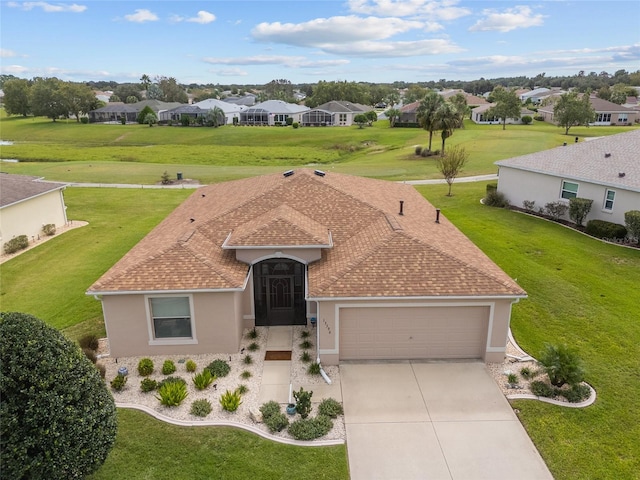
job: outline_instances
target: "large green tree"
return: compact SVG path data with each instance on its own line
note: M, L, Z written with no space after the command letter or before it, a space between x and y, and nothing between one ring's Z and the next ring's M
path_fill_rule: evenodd
M462 93L458 93L452 97L448 100L456 107L457 117L457 122L456 128L464 128L464 120L468 114L469 115L471 110L467 103L466 96Z
M572 126L582 125L586 125L594 121L596 117L596 113L589 100L589 93L583 94L581 99L576 91L567 93L561 95L554 107L554 118L559 127L565 127L565 135L567 135Z
M509 118L519 118L522 106L520 101L514 89L506 89L502 86L498 86L493 91L492 95L495 105L488 110L487 116L499 118L502 122L503 130L506 129L506 120Z
M449 102L445 102L438 107L438 108L435 112L435 121L438 129L441 130L441 136L442 142L440 156L445 157L445 144L447 139L452 136L458 122L458 114L454 105Z
M94 109L97 108L98 100L90 87L84 84L69 82L62 82L60 86L60 92L64 106L69 114L76 117L76 121L80 123L80 118L81 114L85 114Z
M166 102L171 102L188 103L188 97L186 92L184 88L178 84L176 79L173 77L160 77L157 79L157 83L163 93L163 97L162 100Z
M62 82L58 79L54 77L52 78L39 78L35 79L30 91L30 101L32 113L36 116L42 116L50 118L55 122L59 117L68 117L69 113L62 94L61 89Z
M368 87L364 85L355 82L337 81L321 81L314 87L312 97L305 100L305 104L310 108L314 108L320 105L333 100L344 101L366 105L371 105Z
M27 314L2 312L0 316L0 382L0 458L2 477L9 479L35 479L62 480L83 478L97 470L104 462L115 441L117 426L115 403L98 371L77 346L56 330L35 317Z
M8 115L19 115L26 116L31 113L30 100L30 85L28 81L24 79L12 79L6 81L3 86L4 96L4 106L5 110Z
M114 89L114 94L123 101L129 97L134 96L140 101L142 98L142 96L140 88L140 84L129 83L125 83L117 86L115 90Z
M295 102L292 82L286 79L275 79L265 85L263 90L265 95L265 100L280 100L291 103Z
M421 101L417 111L417 120L421 127L429 132L429 140L428 149L431 150L433 132L439 129L438 125L438 121L436 117L436 112L441 105L444 104L444 99L437 91L429 91Z

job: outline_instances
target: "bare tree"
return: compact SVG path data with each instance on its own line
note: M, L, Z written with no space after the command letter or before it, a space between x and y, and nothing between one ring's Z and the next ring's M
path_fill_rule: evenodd
M454 180L459 175L467 161L469 155L463 147L459 146L451 147L444 157L437 157L436 164L437 168L441 172L449 187L447 196L452 196L451 191Z

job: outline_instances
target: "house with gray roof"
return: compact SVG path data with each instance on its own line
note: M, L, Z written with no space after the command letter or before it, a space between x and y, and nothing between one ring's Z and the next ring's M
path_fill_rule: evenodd
M247 107L243 105L231 103L216 99L206 99L199 102L192 104L204 110L211 110L215 108L220 108L224 112L226 121L225 124L233 125L235 117L239 123L239 113L247 108Z
M268 100L246 109L240 112L240 125L260 125L265 126L286 125L289 118L293 122L301 122L303 112L310 111L309 107L289 103L279 100Z
M59 228L65 226L67 222L66 209L63 194L66 184L50 182L44 182L38 177L0 173L0 248L3 248L6 242L20 235L26 235L30 241L38 239L43 233L43 225L52 224Z
M586 220L598 219L624 225L624 215L627 211L640 209L640 128L628 132L599 138L578 143L573 143L548 150L496 162L499 168L498 191L504 194L513 206L522 206L524 200L535 201L536 209L552 202L564 202L568 204L570 198L579 197L593 200L592 208Z
M489 110L497 104L490 103L492 104L487 103L487 104L476 107L471 112L471 120L478 124L502 124L502 119L491 115ZM536 113L530 110L525 107L521 107L520 114L517 118L507 118L505 122L507 124L522 124L522 116L528 116L533 117Z
M310 110L303 113L301 123L304 126L350 126L354 124L354 116L365 113L372 110L372 107L346 101L329 101Z
M346 360L457 359L470 358L493 362L504 361L512 305L527 293L451 223L411 185L307 169L297 170L213 184L197 190L88 289L87 294L101 300L112 358L145 355L194 355L202 353L238 353L244 331L255 326L316 325L317 353L323 364L331 365Z
M596 120L589 125L596 126L623 125L630 125L636 122L640 117L640 111L620 105L614 103L591 95L589 100L596 113ZM554 110L555 102L551 102L550 104L538 109L538 115L542 116L545 122L555 123L554 114Z

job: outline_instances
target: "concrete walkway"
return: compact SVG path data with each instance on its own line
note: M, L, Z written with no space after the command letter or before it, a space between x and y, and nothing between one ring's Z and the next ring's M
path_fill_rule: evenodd
M483 363L440 363L397 362L393 363L341 363L341 377L351 480L433 479L460 480L474 479L509 480L553 480L552 476L508 402L486 370Z
M464 183L497 180L499 175L495 174L489 174L487 175L483 175L464 177L456 178L454 183ZM446 179L428 179L426 180L409 180L401 182L412 185L446 184Z

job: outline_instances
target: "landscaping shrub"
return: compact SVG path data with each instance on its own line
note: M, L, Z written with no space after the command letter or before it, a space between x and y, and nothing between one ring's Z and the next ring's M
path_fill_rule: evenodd
M497 183L488 183L486 186L486 193L487 195L493 192L496 192L497 190Z
M556 345L546 344L539 358L539 363L544 367L544 371L548 376L551 384L559 388L566 383L570 385L574 385L583 381L584 373L582 362L577 353L564 344Z
M300 335L302 339L306 339L310 337L311 333L307 330L302 330L300 334Z
M245 365L249 365L253 364L253 359L251 355L247 355L243 357L243 362Z
M6 242L4 246L4 250L6 254L11 254L16 252L27 248L29 244L27 235L20 235Z
M243 395L247 393L249 389L248 388L245 384L241 384L236 388L236 392L240 394L241 395Z
M193 377L193 382L195 387L199 390L203 390L207 388L215 381L216 377L212 375L210 371L205 368L203 371Z
M525 200L523 202L523 208L528 212L533 212L535 209L535 201Z
M249 330L249 331L246 335L247 338L252 339L257 339L259 336L259 334L255 327L253 329Z
M240 378L246 379L250 378L252 375L252 373L250 371L246 370L242 372L240 376L242 377Z
M319 404L318 409L318 414L332 418L336 418L344 412L342 404L336 400L332 398L326 398Z
M86 357L94 364L96 364L97 360L97 356L94 350L87 348L83 348L82 350Z
M526 379L530 379L535 377L537 373L537 371L533 371L528 367L524 367L520 369L520 373L522 377Z
M294 129L300 128L299 127L299 123L297 122L293 122L292 125Z
M88 124L89 122L89 118L87 117L81 117L80 120L81 123L84 124Z
M149 378L144 378L141 382L140 387L142 392L146 393L152 391L156 390L157 386L157 381L154 380Z
M162 373L165 375L169 375L176 372L176 368L174 361L169 359L164 361L162 369Z
M519 381L517 375L513 373L511 373L507 375L507 382L510 384L517 384Z
M281 413L281 407L276 401L270 401L263 404L259 409L263 416L265 420L273 415Z
M310 354L307 350L304 350L300 357L300 360L305 363L307 363L311 362L312 358Z
M424 158L433 156L434 154L431 150L427 149L423 149L420 156Z
M555 390L548 384L544 382L538 380L531 382L530 387L532 393L537 396L549 398L555 396Z
M625 225L627 229L628 233L631 237L636 239L637 242L640 242L640 210L632 210L625 213Z
M193 402L191 406L190 413L195 416L202 417L206 417L212 410L212 406L210 402L206 399L198 399Z
M170 376L157 383L157 388L159 388L166 384L173 383L181 383L185 385L186 387L186 380L181 377L178 377Z
M308 340L305 340L299 344L299 347L304 350L309 349L313 347L313 343Z
M568 204L558 201L556 202L550 202L544 205L545 210L546 214L552 218L553 220L557 221L564 215L565 215L568 209Z
M320 375L321 367L320 369L320 364L316 362L314 362L310 364L307 370L308 374L313 375Z
M117 429L116 407L113 398L94 365L86 359L76 344L60 332L32 315L3 311L0 315L0 410L1 414L0 455L0 476L4 479L36 479L59 480L85 478L97 470L104 462L115 441Z
M577 226L582 226L584 220L587 216L590 211L592 206L593 200L584 198L575 197L569 199L569 217L575 222Z
M191 373L195 372L197 368L197 364L192 360L187 360L185 367L187 372Z
M577 384L566 390L561 390L561 395L565 397L568 401L572 403L576 403L580 402L589 398L591 392L588 386L583 384Z
M228 390L220 397L219 402L224 410L231 412L236 411L242 403L241 394L237 391L232 391Z
M106 375L106 366L102 364L97 364L96 362L96 368L97 368L101 378L102 379L104 380Z
M589 235L603 239L624 239L627 234L627 230L625 226L601 220L594 220L587 221L585 232Z
M86 334L81 337L78 341L78 343L82 349L89 349L97 352L99 345L99 340L97 336L93 334Z
M111 388L115 391L119 391L123 390L127 382L127 376L118 374L110 383Z
M326 435L333 427L333 423L330 418L322 415L312 418L302 418L295 421L289 425L288 431L296 440L312 440Z
M420 156L422 152L423 149L422 146L419 145L415 147L415 154L416 156Z
M47 236L51 236L55 235L56 232L56 228L55 224L44 224L42 228L43 234Z
M155 116L155 114L153 110L147 105L140 111L136 119L138 124L143 124L145 123L145 119L148 114Z
M206 369L210 371L212 375L219 378L227 376L230 370L230 366L226 361L222 360L216 359L209 364Z
M256 351L260 349L259 343L253 342L247 347L249 351Z
M311 403L312 391L306 391L301 387L299 391L294 391L293 396L296 401L296 410L300 415L303 419L307 417L311 411L312 407Z
M508 207L510 204L506 197L503 193L497 191L492 191L487 193L484 199L484 205L493 207L504 208Z
M544 121L544 117L540 115L533 116L534 120L539 121Z
M186 382L171 381L173 382L162 382L158 387L158 396L156 396L162 405L170 407L179 406L188 395Z
M281 431L289 425L289 421L286 415L281 412L277 412L265 418L263 412L263 420L265 424L269 429L272 433Z
M142 358L139 362L137 367L139 375L144 376L148 376L152 374L154 370L154 366L153 361L149 358Z
M533 119L532 118L532 117L528 115L525 115L521 117L522 124L527 125L531 124Z

